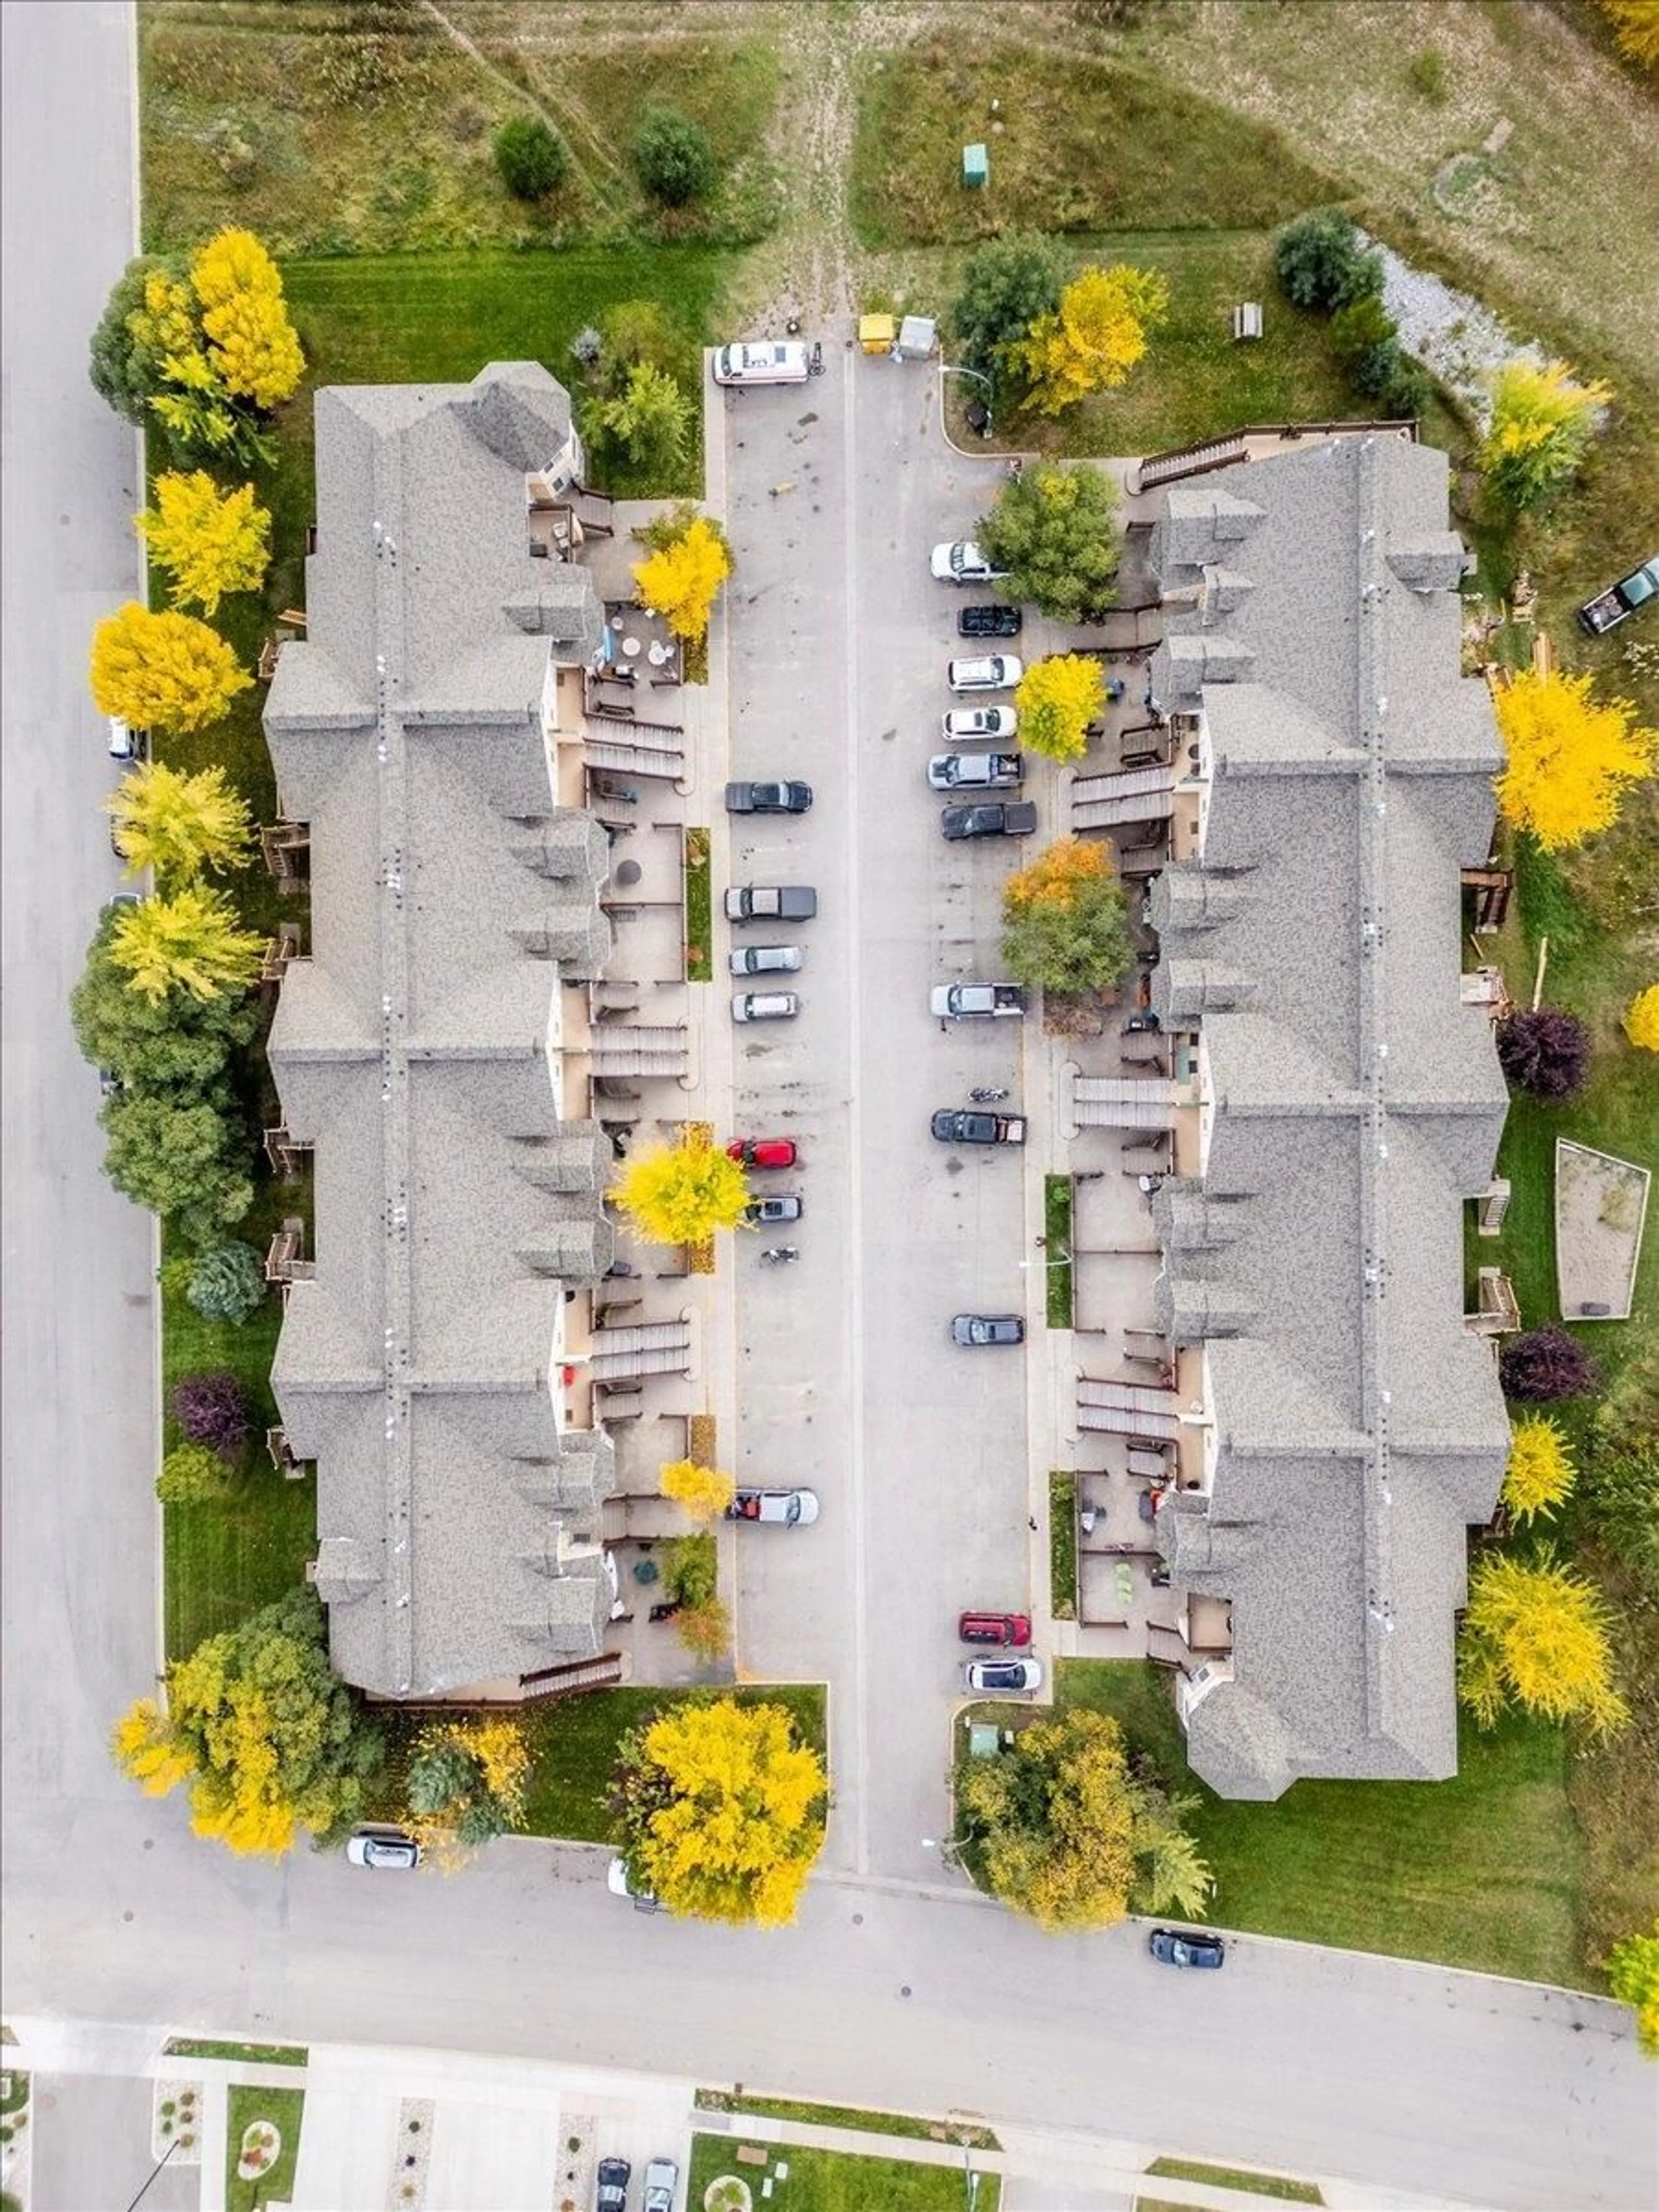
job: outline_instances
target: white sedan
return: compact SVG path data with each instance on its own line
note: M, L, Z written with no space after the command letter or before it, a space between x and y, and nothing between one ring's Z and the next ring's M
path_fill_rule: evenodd
M947 711L942 717L942 736L950 743L979 739L995 740L1012 738L1018 733L1018 712L1012 707L993 706Z
M1012 653L952 659L949 664L948 678L951 690L959 693L1012 689L1019 684L1024 672L1022 660Z
M1008 573L995 568L982 549L972 540L939 544L933 548L930 562L931 573L935 579L960 585L979 585L999 580Z

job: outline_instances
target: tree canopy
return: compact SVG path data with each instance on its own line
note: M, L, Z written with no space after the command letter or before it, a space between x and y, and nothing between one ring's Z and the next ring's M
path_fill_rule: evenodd
M707 197L716 181L718 169L708 138L699 125L672 107L658 106L647 109L636 134L634 150L637 173L647 192L665 207L677 210Z
M264 411L292 397L304 375L304 357L286 311L281 274L264 244L250 231L227 227L198 250L191 264L191 280L210 358L226 392Z
M630 462L641 468L668 471L683 460L689 444L695 416L694 404L673 377L648 362L638 362L629 368L623 388L616 396L599 401L594 412L602 430Z
M254 1196L246 1133L221 1108L205 1099L186 1103L167 1093L132 1093L122 1091L106 1101L99 1117L107 1139L104 1169L112 1183L135 1203L157 1214L192 1245L216 1243L246 1216Z
M508 118L496 132L491 145L496 167L505 186L514 197L530 203L546 197L562 183L570 165L568 149L562 137L540 116L523 112Z
M664 1464L659 1472L661 1494L680 1505L689 1516L698 1522L715 1520L725 1512L736 1492L732 1476L688 1459Z
M522 1826L532 1761L522 1724L514 1716L436 1721L421 1732L409 1765L406 1784L409 1826L441 1868L450 1868L497 1836Z
M749 1200L748 1179L741 1164L696 1131L686 1131L675 1145L631 1155L617 1184L608 1195L627 1218L635 1234L643 1240L669 1243L696 1243L719 1229L734 1229L742 1223Z
M1621 55L1651 70L1659 70L1659 0L1598 0L1598 3L1614 25L1616 42Z
M1181 1822L1190 1804L1168 1796L1154 1781L1132 1770L1118 1723L1091 1710L1074 1708L1020 1729L1012 1747L996 1759L968 1762L958 1787L958 1832L991 1893L1010 1907L1054 1931L1105 1928L1123 1918L1133 1901L1146 1911L1200 1917L1212 1884L1207 1868Z
M113 925L109 946L111 961L127 974L131 989L158 1002L177 991L203 1000L247 989L258 971L264 942L257 933L241 929L235 908L224 893L188 882L169 895L158 894L120 910Z
M1042 235L1012 235L987 241L969 255L951 319L963 365L991 380L994 397L1000 399L1021 377L1013 353L1038 319L1058 310L1064 283L1064 257L1054 242Z
M1541 1403L1588 1394L1599 1380L1596 1364L1583 1344L1559 1325L1552 1323L1507 1338L1499 1350L1499 1371L1503 1390L1508 1398L1523 1402Z
M1650 1933L1632 1935L1615 1946L1607 1960L1609 1988L1614 1998L1635 2009L1638 2046L1648 2057L1659 2057L1659 1921L1656 1923ZM1653 31L1655 59L1659 62L1659 9L1656 8Z
M258 590L269 567L270 515L256 503L252 483L222 493L211 477L200 471L186 473L167 471L155 480L155 505L135 518L152 561L167 574L173 604L213 615L225 594Z
M229 991L203 1000L176 983L155 998L131 988L127 970L113 956L111 941L121 908L112 905L101 917L81 978L70 997L71 1020L82 1055L94 1066L112 1070L129 1090L182 1090L201 1097L229 1095L215 1090L233 1054L252 1041L259 1019L258 1002L246 990Z
M221 718L231 701L253 680L238 665L234 648L212 629L194 617L172 611L155 612L131 601L99 623L94 635L90 674L92 693L100 713L121 718L137 728L192 732Z
M1069 836L1054 841L1025 868L1011 876L1004 885L1002 957L1012 979L1027 987L1062 994L1110 988L1118 982L1134 957L1126 918L1124 886L1112 872L1105 843Z
M194 1258L185 1293L190 1306L206 1319L239 1325L247 1322L264 1304L269 1291L262 1255L245 1241L230 1241L209 1247Z
M1313 211L1288 226L1276 239L1274 252L1275 270L1286 296L1294 305L1332 312L1382 289L1383 272L1380 254L1362 248L1355 223L1338 208Z
M1150 335L1168 316L1169 286L1161 272L1121 264L1085 270L1064 290L1055 310L1038 316L1025 337L1011 348L1011 357L1028 383L1027 404L1042 414L1054 416L1096 392L1120 386L1146 352Z
M1509 1081L1541 1100L1556 1103L1578 1093L1588 1076L1591 1048L1589 1032L1578 1018L1565 1009L1541 1006L1518 1009L1498 1024L1495 1035L1499 1061Z
M167 1712L143 1698L115 1725L113 1742L117 1762L153 1796L189 1782L194 1832L239 1854L283 1855L301 1830L330 1839L354 1823L362 1813L365 1784L382 1762L384 1745L327 1661L322 1607L313 1591L301 1587L249 1618L237 1629L209 1639L168 1670Z
M1577 472L1595 431L1596 412L1613 397L1610 386L1599 381L1580 386L1569 365L1556 360L1541 366L1518 356L1497 371L1492 380L1492 412L1480 452L1480 466L1489 485L1510 507L1523 510L1556 490Z
M1048 655L1028 667L1015 693L1020 744L1046 757L1064 763L1082 757L1086 750L1088 727L1103 711L1105 701L1104 677L1098 659L1080 653Z
M1009 571L1008 597L1030 601L1054 620L1075 623L1091 618L1107 605L1118 570L1121 546L1116 521L1118 487L1103 471L1088 464L1036 465L1004 483L994 508L979 520L977 538L996 568Z
M1458 1693L1483 1727L1490 1727L1510 1705L1553 1721L1579 1720L1601 1735L1627 1721L1628 1709L1613 1685L1609 1611L1588 1580L1544 1548L1528 1560L1496 1551L1486 1553L1473 1570L1457 1657Z
M1529 670L1516 675L1496 694L1497 719L1508 760L1496 783L1499 805L1510 823L1531 834L1546 851L1565 850L1611 825L1619 814L1628 787L1650 775L1659 748L1659 732L1636 726L1636 709L1629 700L1594 701L1590 696L1592 677L1553 671L1543 675Z
M1624 1017L1622 1024L1626 1036L1632 1046L1649 1051L1659 1052L1659 982L1646 988L1633 999Z
M1525 1523L1541 1513L1553 1513L1571 1492L1577 1470L1560 1425L1547 1416L1529 1416L1513 1424L1510 1453L1502 1492L1503 1503L1515 1521Z
M189 1442L173 1449L165 1455L155 1486L159 1500L169 1504L222 1503L233 1493L236 1469L210 1446Z
M714 1921L776 1927L793 1919L802 1887L823 1842L828 1780L819 1754L800 1740L787 1709L724 1699L677 1704L624 1740L620 1748L616 1802L629 1868L671 1911Z
M143 761L122 779L105 804L115 824L114 838L131 876L150 868L163 884L196 876L204 869L216 872L245 866L252 848L251 823L246 802L227 781L223 768L216 765L191 773L178 771L160 760Z
M730 550L720 526L708 518L696 514L687 521L679 534L658 548L632 570L635 586L643 605L661 615L674 635L693 643L706 636L714 601L732 568Z

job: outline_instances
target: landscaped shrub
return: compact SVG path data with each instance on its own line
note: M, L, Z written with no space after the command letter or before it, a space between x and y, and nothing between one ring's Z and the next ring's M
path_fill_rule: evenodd
M1496 1040L1500 1062L1509 1080L1536 1098L1553 1103L1570 1098L1582 1089L1587 1076L1591 1048L1589 1032L1576 1016L1560 1008L1542 1006L1518 1011L1497 1025Z
M173 1388L170 1402L171 1415L190 1442L207 1446L228 1461L235 1460L246 1441L250 1428L249 1409L241 1384L234 1374L222 1370L183 1377Z
M701 126L677 111L665 106L647 110L635 141L635 158L638 174L646 191L665 206L678 209L708 196L718 174L712 149Z
M712 1533L704 1533L670 1540L663 1546L663 1584L668 1598L690 1610L699 1610L714 1601L717 1590L718 1566L715 1540Z
M1433 105L1443 104L1448 95L1443 58L1437 48L1429 47L1419 52L1412 61L1407 74L1412 88Z
M1526 1402L1544 1402L1586 1394L1595 1388L1599 1378L1597 1366L1582 1344L1556 1323L1513 1336L1500 1350L1499 1366L1501 1384L1506 1397Z
M1382 265L1379 254L1362 249L1354 222L1339 209L1317 210L1297 221L1280 234L1274 248L1275 269L1286 297L1297 306L1334 310L1382 289Z
M210 1248L195 1260L185 1295L190 1305L205 1318L239 1324L247 1321L264 1302L267 1289L262 1256L245 1242L234 1241Z
M155 1485L157 1498L166 1504L218 1503L230 1494L232 1469L220 1454L204 1443L192 1443L174 1448L163 1461ZM164 2113L173 2109L170 2104L162 2106Z
M496 133L492 145L497 169L509 193L526 202L538 200L556 190L568 172L568 151L562 138L538 115L520 114L509 118Z

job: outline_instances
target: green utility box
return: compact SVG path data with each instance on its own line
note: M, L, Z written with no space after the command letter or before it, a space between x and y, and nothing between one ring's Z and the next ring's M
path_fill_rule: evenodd
M965 187L983 187L988 180L988 155L986 145L982 142L964 146L963 155L963 181Z

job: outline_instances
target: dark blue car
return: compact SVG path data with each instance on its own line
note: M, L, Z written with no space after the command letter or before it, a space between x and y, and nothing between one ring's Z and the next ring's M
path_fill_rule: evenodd
M1222 1936L1205 1932L1179 1931L1159 1928L1152 1930L1148 1945L1152 1956L1160 1962L1181 1967L1219 1969L1224 1963L1225 1946Z

